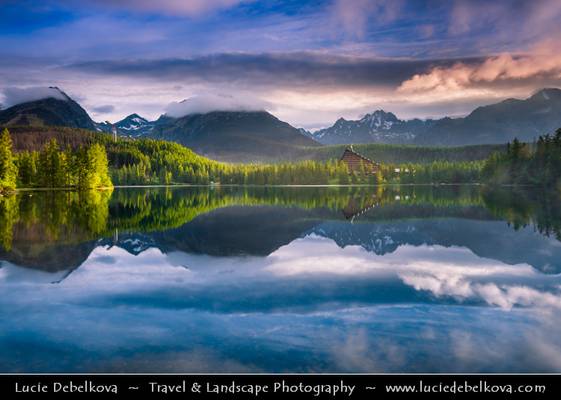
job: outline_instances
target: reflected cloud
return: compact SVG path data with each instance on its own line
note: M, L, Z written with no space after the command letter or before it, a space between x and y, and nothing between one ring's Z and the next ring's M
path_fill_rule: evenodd
M0 311L5 318L0 323L1 368L4 372L23 368L30 371L207 371L211 372L284 371L422 372L433 371L558 371L561 365L561 345L551 324L559 319L560 275L545 275L525 264L511 265L479 257L465 248L437 246L403 246L386 255L377 255L357 246L339 247L333 240L313 235L302 237L264 257L218 257L175 252L166 254L152 247L135 256L120 247L97 246L83 264L58 285L50 284L50 273L31 271L36 280L23 275L26 269L4 263L0 271ZM24 348L33 348L34 352L15 351Z
M68 275L69 271L48 272L39 270L20 267L6 261L0 261L0 285L8 285L12 284L17 285L42 284L54 283L63 279Z
M515 306L534 307L548 309L552 308L561 309L561 292L552 293L544 292L525 286L516 286L498 285L493 283L483 284L475 284L466 280L464 276L458 275L454 276L414 275L401 274L400 276L404 283L412 286L417 290L424 290L429 291L436 296L450 296L464 300L470 298L480 299L492 306L497 306L506 309L510 309Z
M83 300L88 297L123 296L132 300L140 294L160 299L160 293L171 290L184 295L189 301L178 299L174 306L216 307L216 303L211 298L228 292L228 300L221 304L260 300L279 306L294 307L303 297L286 296L286 286L306 288L309 296L305 303L307 310L321 309L330 296L321 291L334 290L341 284L372 289L390 287L397 289L413 288L415 292L426 292L436 298L447 298L456 302L482 303L508 310L515 306L545 309L561 309L560 275L545 275L526 264L510 265L494 260L479 257L466 248L435 246L402 246L392 253L381 255L369 252L359 246L340 247L332 240L311 234L282 247L266 257L239 256L235 257L218 257L185 253L177 251L166 254L156 248L150 248L136 256L118 247L97 247L80 267L61 281L57 290L40 288L31 297L42 296L41 290L49 290L49 295ZM31 271L13 266L0 269L0 280L13 284L19 280L39 285L56 280L53 274ZM390 297L362 297L365 302L387 303L404 301L396 293ZM354 301L360 301L362 295L358 291ZM191 297L198 292L199 304ZM323 282L323 286L316 287L314 283ZM403 293L405 300L412 295ZM212 302L207 305L203 299Z

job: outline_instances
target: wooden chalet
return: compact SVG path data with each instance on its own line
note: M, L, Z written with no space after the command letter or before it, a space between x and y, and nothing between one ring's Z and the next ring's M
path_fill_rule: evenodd
M361 201L360 199L350 198L347 204L341 211L344 217L348 220L353 221L358 217L379 206L380 202L378 198L374 195L365 201Z
M377 173L379 169L379 164L365 157L353 150L352 146L346 148L341 157L339 161L346 163L350 173L355 172L353 173L362 174L363 172L367 175L373 175Z

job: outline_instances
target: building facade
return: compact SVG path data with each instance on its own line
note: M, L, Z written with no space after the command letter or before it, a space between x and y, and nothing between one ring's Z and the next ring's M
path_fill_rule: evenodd
M379 164L365 157L353 150L352 146L347 148L346 148L341 157L340 160L346 164L350 173L371 175L375 175L379 169Z

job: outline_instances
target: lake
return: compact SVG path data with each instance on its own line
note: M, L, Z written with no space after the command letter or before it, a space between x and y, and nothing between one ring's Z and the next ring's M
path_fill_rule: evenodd
M561 208L559 194L509 188L495 189L476 186L371 187L220 187L118 188L111 192L90 193L25 191L0 199L0 372L561 372Z

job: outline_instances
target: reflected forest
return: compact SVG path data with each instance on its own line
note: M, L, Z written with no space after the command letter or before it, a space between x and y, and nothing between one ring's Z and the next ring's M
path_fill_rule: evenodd
M504 220L514 231L529 225L544 235L561 239L561 207L556 199L528 190L510 188L492 189L475 186L386 186L372 187L320 187L298 188L258 187L207 187L123 188L110 191L20 191L15 195L0 197L0 231L1 257L22 265L56 269L56 264L65 265L68 261L62 249L72 249L70 253L81 252L81 243L105 243L110 245L128 233L145 234L169 232L187 225L198 217L216 210L240 207L272 207L296 211L291 214L298 221L329 220L360 224L365 222L431 218L463 218L479 220ZM260 221L248 221L248 225L258 225ZM151 245L158 245L153 237L149 239ZM226 224L220 229L234 229Z

